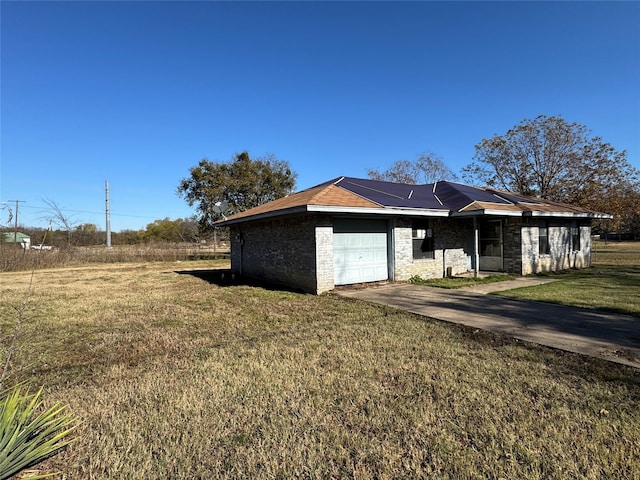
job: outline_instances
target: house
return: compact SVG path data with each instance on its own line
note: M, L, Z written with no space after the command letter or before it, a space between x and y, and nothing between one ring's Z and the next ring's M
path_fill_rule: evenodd
M27 250L30 249L31 243L30 236L21 232L5 232L0 234L0 240L4 243L19 244L23 249Z
M341 177L308 189L231 216L216 225L230 227L231 249L231 268L234 273L296 288L317 294L331 290L336 286L389 280L406 281L416 275L425 278L455 275L470 271L498 271L523 275L540 272L589 267L591 260L591 221L595 218L611 218L611 216L582 208L541 199L522 196L489 188L480 188L444 181L432 184L414 185L345 177Z

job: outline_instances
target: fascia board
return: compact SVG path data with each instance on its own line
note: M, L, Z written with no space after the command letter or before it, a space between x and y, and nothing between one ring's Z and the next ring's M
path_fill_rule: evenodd
M478 210L462 212L456 212L452 213L451 217L460 217L483 216L504 216L517 217L522 216L522 212L517 212L501 210L485 209L481 209L483 210Z
M299 213L303 213L307 211L306 206L303 205L284 209L275 210L254 215L247 216L236 219L232 219L214 223L214 226L225 227L236 224L243 223L250 221L258 220L282 216Z
M379 208L330 206L312 205L307 205L307 212L322 213L342 213L384 215L407 216L449 217L449 210L416 209L406 208L391 208L387 207Z
M608 219L612 219L614 215L597 213L593 213L561 212L550 212L532 211L524 212L523 216L536 217L555 217L578 218L591 218Z
M516 212L500 210L485 209L463 212L456 212L451 215L453 217L486 216L502 216L517 217L521 216L526 217L545 217L578 218L591 218L610 219L614 217L608 214L586 213L562 212L546 212L536 211Z
M315 205L304 205L286 209L276 210L259 214L214 223L214 226L221 227L225 227L246 222L306 212L315 213L361 214L374 215L416 216L437 217L449 217L449 210L408 209L392 208L331 206Z

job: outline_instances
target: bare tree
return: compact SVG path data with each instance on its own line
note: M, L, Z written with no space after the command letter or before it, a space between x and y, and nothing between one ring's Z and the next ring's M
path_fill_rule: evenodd
M71 216L65 213L62 207L59 206L55 201L43 199L44 203L49 207L48 214L45 219L67 233L67 246L71 246L71 239L72 233L75 228L80 222L76 220Z
M376 169L370 169L367 173L371 179L378 180L412 184L429 183L445 180L456 181L458 177L444 162L441 158L432 152L427 151L417 155L415 160L398 160L389 168L384 173Z

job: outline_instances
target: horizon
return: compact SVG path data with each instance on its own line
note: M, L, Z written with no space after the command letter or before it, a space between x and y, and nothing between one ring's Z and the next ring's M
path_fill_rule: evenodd
M105 180L110 183L111 231L140 230L156 220L192 217L197 212L175 193L179 183L202 158L224 163L245 149L254 158L271 154L288 162L297 176L296 192L340 176L367 178L367 169L385 170L398 159L411 160L427 150L440 157L455 174L472 161L475 146L483 139L502 134L524 120L543 114L582 124L619 151L627 150L630 165L640 168L640 2L397 2L0 2L2 97L0 153L0 223L6 227L9 206L20 199L18 222L27 227L46 227L46 201L54 202L79 224L90 223L105 231Z

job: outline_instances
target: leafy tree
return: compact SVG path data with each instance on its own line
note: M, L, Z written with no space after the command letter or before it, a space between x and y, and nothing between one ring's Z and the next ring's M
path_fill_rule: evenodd
M74 243L77 245L81 245L85 246L90 245L97 245L104 244L106 237L104 232L100 232L97 225L90 223L83 223L83 224L76 226L74 233Z
M503 135L497 135L489 139L483 139L475 148L474 162L463 168L463 178L470 183L487 185L519 193L578 205L600 211L614 214L614 222L610 222L608 229L628 229L634 214L634 201L640 192L640 174L627 160L627 151L619 151L596 135L591 137L591 132L586 126L575 123L569 123L560 117L541 115L532 120L526 119Z
M470 183L488 185L527 195L578 204L602 194L603 189L609 185L618 185L623 178L637 183L637 171L626 161L626 151L619 152L599 137L591 137L589 128L576 123L568 123L560 117L549 117L541 115L532 120L526 119L503 135L497 135L489 139L484 139L476 146L475 161L463 168L463 178Z
M138 244L143 243L146 230L136 230L126 229L119 232L112 232L112 245L134 245Z
M383 172L376 169L370 169L367 173L370 179L412 184L431 183L443 180L457 181L457 175L447 167L443 160L432 152L425 152L417 155L416 159L412 161L406 160L397 160L390 168Z
M222 214L216 207L216 203L226 202L228 207L226 215L237 213L285 196L293 192L297 175L292 171L288 163L270 155L263 158L251 159L248 152L242 152L228 162L216 163L203 158L196 167L190 168L190 176L181 180L176 192L184 198L190 206L196 205L199 213L198 219L202 227L209 228L213 222L222 218Z
M198 234L198 230L197 223L192 219L180 219L173 220L167 218L157 220L147 225L144 235L144 239L148 241L181 242L192 242L197 240Z

